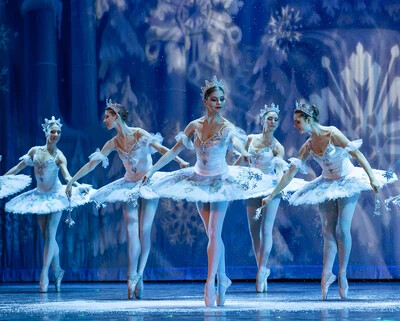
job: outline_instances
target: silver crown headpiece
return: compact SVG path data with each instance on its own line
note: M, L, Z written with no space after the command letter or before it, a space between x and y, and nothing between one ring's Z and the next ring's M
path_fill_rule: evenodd
M213 87L219 87L223 89L224 91L224 85L222 80L218 81L217 77L215 75L212 80L212 81L205 80L205 86L203 87L201 87L201 94L200 94L203 99L204 99L204 96L207 90Z
M61 129L62 125L60 121L60 117L59 119L55 119L55 118L53 115L50 120L46 118L44 119L44 123L42 125L43 130L46 134L48 130L52 125L58 125Z
M295 104L296 104L295 112L296 110L301 111L307 115L311 117L313 117L314 112L313 111L312 106L311 106L304 102L300 102L296 100Z
M259 113L261 120L267 113L271 112L274 112L278 114L278 116L280 112L279 105L275 105L274 103L271 103L271 105L267 105L267 104L264 105L264 109L260 109L260 115Z
M121 105L116 103L113 103L111 99L106 100L106 108L111 108L117 115L121 109Z

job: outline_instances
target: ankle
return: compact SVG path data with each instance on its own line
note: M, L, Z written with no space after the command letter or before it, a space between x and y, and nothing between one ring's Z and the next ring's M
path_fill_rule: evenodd
M322 271L322 279L329 278L332 274L333 276L333 273L330 269L330 271Z

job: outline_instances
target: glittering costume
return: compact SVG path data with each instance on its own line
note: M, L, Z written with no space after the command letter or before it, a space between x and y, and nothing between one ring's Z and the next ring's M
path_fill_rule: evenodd
M40 162L35 154L32 159L29 155L24 155L19 159L24 161L27 166L33 166L37 185L35 189L24 193L10 200L5 207L5 211L17 214L48 214L61 211L82 205L89 202L90 195L93 191L89 185L81 185L89 190L88 194L81 188L73 187L71 201L69 201L65 193L65 186L61 184L58 176L59 168L56 163L57 155L42 162Z
M8 175L0 176L0 199L4 198L16 193L24 189L31 183L31 179L29 176L20 174L22 175ZM0 154L0 162L2 158Z
M250 166L256 168L260 169L264 174L264 179L266 179L266 183L270 184L262 196L267 196L271 193L278 183L276 172L275 173L277 165L281 165L283 171L288 170L289 166L284 160L274 155L273 150L276 144L276 141L270 146L262 148L258 148L254 147L251 140L248 150L249 154L251 155L250 160ZM288 195L296 191L300 188L304 186L307 182L302 179L294 178L289 184L283 191L283 193Z
M351 142L344 148L333 145L330 140L322 156L315 154L309 146L311 156L322 167L322 175L307 184L292 195L289 200L290 204L294 205L309 204L317 204L322 203L328 200L333 200L341 198L350 197L360 193L361 191L372 190L368 176L362 167L356 167L351 163L349 153L360 148L362 144L362 139ZM397 181L396 175L388 179L384 176L386 171L373 169L373 172L381 186ZM290 158L291 164L297 167L303 173L307 173L308 169L306 164L297 158Z
M152 165L152 159L151 154L157 151L149 145L153 142L162 143L163 139L159 132L157 134L148 136L144 135L140 137L136 143L134 143L130 150L126 152L116 147L114 139L112 140L114 150L116 150L125 168L126 172L123 178L117 180L99 189L90 199L100 205L106 203L136 201L138 197L149 199L160 198L151 188L151 182L164 176L166 174L160 171L154 175L149 184L145 185L141 185L141 179ZM98 150L89 156L90 160L98 160L102 162L102 165L105 169L109 163L107 158Z
M231 140L234 135L243 141L247 138L244 132L234 127L223 127L206 141L202 141L197 129L194 132L194 143L182 132L175 137L178 142L180 139L186 148L195 150L197 160L195 166L167 173L163 178L155 180L149 185L162 197L171 198L177 200L184 199L188 201L212 202L229 201L259 197L265 194L265 191L270 188L270 184L259 169L237 166L228 166L226 162L226 154L228 149L231 145Z

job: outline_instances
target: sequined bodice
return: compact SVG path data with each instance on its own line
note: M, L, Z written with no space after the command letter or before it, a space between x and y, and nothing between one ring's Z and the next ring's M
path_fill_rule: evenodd
M226 160L226 154L230 143L229 140L229 132L231 129L227 127L224 127L207 140L206 141L202 141L201 137L197 130L195 130L194 135L194 146L196 153L196 163L194 169L197 174L204 176L213 176L225 174L228 170L228 166Z
M124 178L129 181L135 181L143 177L143 176L152 165L152 159L148 144L144 142L148 137L141 136L139 140L135 142L128 152L126 152L116 146L115 148L125 168L126 172Z
M349 158L349 154L344 148L336 146L329 142L324 152L320 155L316 154L310 148L310 153L314 160L318 162L322 169L322 177L330 179L335 179L340 178L347 175L351 172L354 167Z
M37 183L37 190L43 192L47 192L55 190L61 185L58 175L59 171L59 167L57 165L55 161L56 160L56 156L48 159L42 162L38 160L36 154L35 154L33 158L33 163L35 176Z
M249 145L248 151L251 156L250 161L251 167L254 167L260 169L263 173L271 175L275 174L275 163L272 162L275 156L274 156L273 152L273 148L276 144L262 148L255 148L252 143L252 140Z

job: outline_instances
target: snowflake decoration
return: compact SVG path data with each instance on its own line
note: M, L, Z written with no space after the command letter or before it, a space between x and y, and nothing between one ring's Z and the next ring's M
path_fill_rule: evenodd
M281 8L281 13L276 12L276 18L272 15L268 24L267 31L267 35L263 37L263 43L265 43L269 46L276 49L277 51L281 51L283 56L286 57L289 50L296 42L300 41L302 34L298 30L303 26L299 23L301 19L300 12L288 6Z
M363 44L357 43L356 52L351 55L348 61L348 65L340 72L341 79L336 78L330 66L330 60L327 56L322 57L322 66L326 69L333 83L333 88L328 87L321 89L321 96L316 94L310 95L310 100L318 106L327 106L330 112L339 118L339 127L345 129L347 135L351 138L362 137L364 141L364 146L369 147L371 151L370 158L376 160L380 167L387 166L400 156L399 148L393 149L399 142L395 139L398 121L389 116L400 107L400 76L389 76L393 71L395 62L399 55L399 45L391 47L388 71L383 72L382 67L374 61L370 53L364 50Z
M233 23L232 15L236 14L243 3L242 1L222 0L164 0L158 2L157 8L151 11L151 15L148 21L150 25L146 50L147 59L151 62L158 61L163 44L166 56L168 72L188 73L188 80L198 85L213 72L220 70L220 62L238 65L238 58L236 45L240 42L242 35L240 28Z
M190 203L182 201L176 201L169 200L165 205L164 211L165 213L161 221L161 225L168 238L172 244L186 244L192 246L199 234L204 234L204 227L195 207L194 203Z

